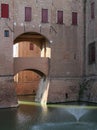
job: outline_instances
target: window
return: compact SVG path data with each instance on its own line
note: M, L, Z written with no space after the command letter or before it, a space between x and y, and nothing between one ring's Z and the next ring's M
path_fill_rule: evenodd
M89 55L88 59L90 65L91 64L95 62L95 42L94 42L90 44L89 43L88 52L88 57Z
M30 43L30 47L29 48L30 50L34 50L34 44L32 43Z
M4 37L9 37L9 30L4 30Z
M63 11L57 11L57 23L59 24L63 24Z
M48 9L42 9L42 23L48 23Z
M77 25L77 12L72 12L72 25Z
M95 8L95 3L93 1L91 4L91 19L94 19L95 17L95 12L94 14L95 10L94 12Z
M9 18L9 5L7 4L1 4L1 17L4 18Z
M30 22L31 20L31 7L25 7L25 21L26 21Z

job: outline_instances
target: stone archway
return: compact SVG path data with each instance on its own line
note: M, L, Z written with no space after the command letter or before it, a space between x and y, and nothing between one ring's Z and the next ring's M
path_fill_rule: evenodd
M24 73L23 71L22 74L20 74L17 72L19 72L23 70L31 70L27 72L25 72L26 77L28 72L28 75L32 75L29 73L33 73L34 77L36 76L33 72L34 70L34 72L39 74L42 77L41 80L39 76L38 81L39 82L41 82L37 86L38 93L36 97L37 97L36 100L37 101L41 102L42 96L43 98L43 93L45 92L47 81L48 74L49 68L49 64L50 52L51 54L50 50L49 43L47 39L42 35L38 33L32 32L26 32L28 33L24 33L19 36L14 40L14 44L18 43L18 51L16 50L18 54L14 56L14 76L17 73L18 73L18 74L17 78L16 79L18 78L18 82L20 80L19 79L18 77L22 78ZM25 86L25 81L21 84ZM17 82L17 86L19 86L19 85ZM33 83L35 82L34 80ZM46 102L45 100L44 102Z
M20 48L24 48L25 49L26 48L27 50L27 47L33 51L34 50L33 56L34 55L33 57L35 57L35 56L36 55L36 57L48 57L50 58L51 56L50 44L48 39L44 36L38 33L34 32L27 32L25 33L24 33L20 35L14 40L14 44L19 43L18 46ZM23 57L23 55L28 57L32 57L32 56L31 54L25 53L25 50L23 53L22 51L22 55L20 51L19 53L20 57ZM36 52L35 51L34 49L35 49L38 51ZM39 51L41 52L39 53L38 54ZM30 46L33 45L35 46ZM36 54L35 53L37 53L37 54Z

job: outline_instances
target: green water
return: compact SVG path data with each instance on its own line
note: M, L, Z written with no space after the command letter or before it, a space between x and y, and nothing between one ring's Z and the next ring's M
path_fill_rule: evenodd
M67 105L62 104L52 105L42 106L39 104L31 102L31 100L29 100L29 97L27 100L23 98L22 101L18 102L20 103L20 106L18 108L0 109L0 130L97 130L97 106L91 105L88 106L84 104L78 105L71 105L65 104Z

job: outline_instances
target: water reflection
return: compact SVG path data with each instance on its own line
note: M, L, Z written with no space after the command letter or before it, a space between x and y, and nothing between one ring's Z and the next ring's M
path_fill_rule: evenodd
M72 129L77 130L97 130L97 125L93 124L91 124L85 123L87 124L83 123L76 124L74 123L67 123L69 124L65 123L51 124L53 123L50 124L46 124L38 126L31 127L33 128L30 130L74 130Z
M17 108L5 109L0 109L0 130L61 130L59 129L66 130L73 130L71 129L78 130L97 130L97 109L96 107L92 108L84 107L80 107L64 105L54 105L42 106L28 103L30 105L22 104Z
M80 122L84 122L97 123L97 109L92 109L94 110L89 111L83 115L80 119Z

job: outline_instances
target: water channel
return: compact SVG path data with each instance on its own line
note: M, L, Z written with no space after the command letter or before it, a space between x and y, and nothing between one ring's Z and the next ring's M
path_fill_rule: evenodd
M32 102L31 99L32 101L31 97L27 98L20 98L19 103L20 104L18 108L12 108L4 109L0 109L0 130L97 130L97 105L93 104L91 104L87 105L83 103L80 105L77 104L77 105L71 103L71 106L69 102L69 104L51 104L43 106L40 105L40 104Z

